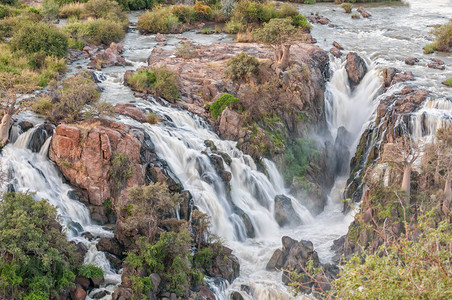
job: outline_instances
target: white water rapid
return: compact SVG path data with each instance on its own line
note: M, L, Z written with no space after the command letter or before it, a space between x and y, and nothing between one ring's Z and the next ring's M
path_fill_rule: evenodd
M56 207L61 218L62 225L64 226L68 239L77 242L82 242L88 249L84 259L85 264L93 264L102 268L105 273L105 283L98 289L94 289L89 295L93 295L101 290L105 289L111 292L116 284L120 282L120 276L112 268L104 253L97 250L96 245L99 238L105 236L113 236L112 232L105 230L100 226L96 225L91 221L89 211L86 206L80 202L70 198L72 188L68 185L64 183L62 177L54 163L47 158L47 154L51 139L52 138L48 138L42 147L39 153L33 153L27 148L31 137L36 129L35 127L20 135L15 143L7 145L1 152L0 160L0 164L3 170L7 175L7 180L3 188L5 191L7 185L14 188L15 191L28 192L34 193L35 200L47 199L50 204ZM90 241L80 235L86 231L92 233L96 238Z

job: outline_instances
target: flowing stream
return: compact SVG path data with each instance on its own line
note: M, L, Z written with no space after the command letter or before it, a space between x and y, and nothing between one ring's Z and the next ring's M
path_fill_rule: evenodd
M273 162L264 160L268 176L258 171L253 160L235 147L236 142L221 140L202 119L186 111L180 110L160 102L143 100L135 97L130 89L122 84L124 71L143 66L157 43L154 35L142 36L132 26L123 41L125 48L124 57L132 63L132 67L109 67L97 73L103 89L102 100L114 103L131 103L160 115L163 121L155 125L142 124L123 116L117 116L118 121L142 128L150 135L160 158L166 161L186 189L191 192L196 206L212 217L212 232L220 236L240 260L241 269L240 276L232 284L214 282L210 284L218 299L226 299L232 291L241 291L243 285L250 286L253 295L241 292L244 299L292 299L293 297L281 281L281 272L266 272L265 267L274 250L281 247L281 237L287 235L297 240L311 240L322 262L330 262L333 254L330 248L334 240L345 234L353 216L342 214L340 200L345 181L344 177L338 179L331 193L328 205L320 215L314 217L295 198L291 197L293 205L303 224L295 227L280 228L274 219L274 197L283 194L290 196L284 186L282 177ZM428 42L429 25L446 22L448 17L452 16L452 2L447 0L426 1L412 0L410 6L398 4L367 5L365 9L373 15L370 19L353 20L338 7L331 4L296 5L305 14L318 12L332 20L332 26L314 24L312 32L322 48L329 49L333 40L339 42L346 50L356 51L366 59L369 71L361 83L352 91L348 84L343 59L332 59L331 64L333 74L327 86L325 110L331 134L335 138L339 127L344 126L352 136L354 147L364 128L373 121L381 92L380 69L390 66L414 72L416 80L410 84L424 87L431 92L429 99L421 110L411 117L411 133L418 138L431 137L437 127L447 125L451 120L451 108L450 90L439 83L450 75L450 67L443 71L428 69L425 62L431 57L440 57L449 66L452 62L452 57L444 55L425 56L422 52L422 46ZM89 241L80 235L84 231L90 231L95 237L111 236L112 232L91 223L88 209L78 201L71 199L71 188L63 180L55 165L47 157L49 138L39 153L33 153L26 146L33 129L17 137L17 141L3 149L0 159L4 169L8 170L10 183L17 190L34 192L37 199L44 198L57 207L67 229L68 238L83 242L89 249L84 262L98 264L106 271L107 279L103 287L110 290L120 281L120 275L113 271L103 253L97 251L95 245L98 239ZM232 174L230 197L208 156L210 150L204 144L205 139L213 141L218 150L228 154L233 162L223 167ZM172 47L179 42L178 37L183 36L199 43L230 42L231 38L226 35L200 35L193 32L189 32L179 35L168 35L168 44L164 47ZM246 238L246 226L236 213L237 208L246 213L255 230L255 238ZM421 57L421 62L414 66L405 65L402 60L409 56ZM129 13L131 22L135 23L140 12ZM73 71L78 66L86 66L87 60L73 63ZM396 91L401 87L397 86L390 89L386 94ZM29 112L21 118L34 117Z

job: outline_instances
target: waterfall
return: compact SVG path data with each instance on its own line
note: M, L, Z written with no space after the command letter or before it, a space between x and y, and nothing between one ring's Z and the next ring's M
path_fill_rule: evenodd
M106 289L111 293L114 286L120 282L120 275L115 272L112 268L104 253L97 250L96 245L99 237L108 236L113 236L113 233L104 229L100 226L94 224L90 218L90 213L87 207L80 202L71 198L73 190L70 186L64 183L60 173L54 164L47 157L48 148L50 147L51 137L46 140L39 153L32 153L27 147L36 128L33 128L20 135L14 144L10 144L3 148L0 158L1 165L3 169L7 174L7 183L13 186L15 191L26 192L28 191L34 193L35 200L47 199L50 204L56 207L58 212L61 217L61 223L66 230L68 239L84 243L88 249L84 262L94 264L102 268L105 274L105 282L102 286L102 289ZM89 241L80 235L84 232L91 232L97 239ZM99 290L100 289L92 290L92 294ZM104 298L109 299L111 295Z
M363 125L369 120L380 102L376 100L382 86L382 80L374 63L368 64L368 71L360 83L354 90L351 89L348 80L348 76L345 67L346 62L338 59L335 59L330 63L334 73L331 79L327 84L327 88L325 100L325 109L326 117L329 129L335 140L339 128L344 127L350 133L354 141L358 138L362 130Z
M272 162L264 160L269 177L258 171L251 157L242 153L236 146L235 142L221 140L202 119L188 112L153 103L149 104L148 108L161 115L163 119L172 120L163 122L157 125L143 124L122 116L121 121L130 125L143 128L150 136L156 148L156 152L160 158L165 160L186 189L191 192L195 204L198 208L212 217L212 232L229 241L244 241L246 237L244 233L249 231L249 226L239 215L243 212L248 216L257 237L268 237L279 231L279 226L274 217L274 199L276 195L286 193L282 177ZM205 139L213 141L219 152L227 154L231 159L230 166L223 161L223 168L232 174L230 188L225 185L211 161L209 157L209 150L204 144ZM305 223L313 222L312 215L293 198L294 209Z

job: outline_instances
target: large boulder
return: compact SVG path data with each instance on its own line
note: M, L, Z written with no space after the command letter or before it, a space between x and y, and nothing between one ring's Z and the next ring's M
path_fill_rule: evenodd
M205 265L204 268L205 274L212 277L216 277L223 278L227 280L231 283L236 278L240 275L240 265L238 260L236 256L232 254L232 250L224 246L218 245L215 250L215 256L212 261L211 265Z
M292 204L292 200L286 196L282 195L277 195L275 198L275 207L274 212L276 221L281 227L291 225L291 226L300 225L302 221L299 216L294 209Z
M349 52L347 55L346 60L346 70L348 75L349 81L352 86L355 86L359 84L364 77L367 72L367 66L365 62L357 53L353 52Z
M67 180L75 187L80 190L92 214L93 219L102 223L112 221L110 217L112 210L104 205L105 200L113 197L113 183L109 174L112 167L112 157L116 152L125 155L129 158L133 171L130 177L124 183L123 189L136 185L141 185L145 183L145 174L146 164L157 158L149 135L142 130L115 122L103 121L102 123L86 124L61 124L57 126L49 150L49 158L55 162ZM120 197L115 205L120 206L122 200L126 197Z

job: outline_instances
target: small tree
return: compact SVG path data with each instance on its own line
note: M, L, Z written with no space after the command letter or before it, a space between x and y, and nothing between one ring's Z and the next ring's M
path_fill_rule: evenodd
M408 137L406 136L402 136L397 139L394 143L389 143L385 145L384 150L382 157L383 161L388 163L392 167L394 167L403 173L401 189L406 192L407 196L405 200L407 203L409 200L410 192L411 172L413 163L416 161L420 154L420 150L417 144Z
M283 19L272 19L261 28L254 32L254 37L256 41L269 45L273 48L274 52L274 56L275 62L277 62L283 70L288 67L289 61L289 57L291 44L295 39L296 35L298 31L292 24L292 19L288 18Z
M128 210L129 214L126 219L125 222L128 228L135 228L139 227L143 229L146 236L149 242L153 241L158 229L158 227L162 221L181 202L181 198L179 194L174 194L169 191L166 184L156 183L151 183L146 186L134 186L128 190Z

